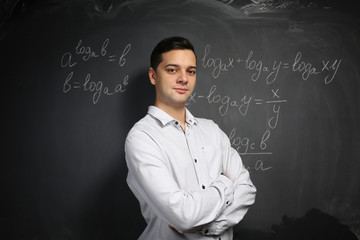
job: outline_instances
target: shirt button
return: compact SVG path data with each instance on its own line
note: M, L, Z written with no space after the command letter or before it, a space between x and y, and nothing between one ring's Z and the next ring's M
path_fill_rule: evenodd
M177 125L180 123L177 121L174 123Z
M194 159L195 163L197 163L197 159Z
M209 232L206 228L205 233L206 234Z
M205 187L206 186L202 185L202 189L205 189Z
M229 201L226 201L227 206L229 203Z

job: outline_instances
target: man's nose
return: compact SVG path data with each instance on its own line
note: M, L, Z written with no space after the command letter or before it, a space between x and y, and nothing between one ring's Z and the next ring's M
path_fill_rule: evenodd
M187 71L180 71L179 78L178 76L177 83L187 84L188 80L188 76Z

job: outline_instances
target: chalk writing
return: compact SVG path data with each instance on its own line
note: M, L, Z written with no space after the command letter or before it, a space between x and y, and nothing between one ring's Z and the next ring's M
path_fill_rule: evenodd
M301 52L297 52L292 62L281 60L276 60L267 65L260 59L256 59L254 55L254 51L250 50L247 56L243 58L237 56L233 57L227 57L223 59L219 57L210 57L211 45L206 45L203 57L201 60L202 64L202 67L210 69L211 74L214 79L218 79L221 73L229 71L238 67L252 72L250 79L255 82L259 80L262 76L265 78L265 82L269 85L275 82L279 75L281 70L289 70L295 73L299 73L302 80L307 80L311 77L317 75L323 78L325 85L330 84L334 79L339 69L342 59L328 60L323 60L317 65L322 65L317 67L312 63L302 60L303 56Z
M260 171L260 170L262 171L266 171L271 169L273 167L271 166L265 167L265 165L263 161L264 160L257 160L255 163L255 170Z
M66 52L62 55L61 60L61 67L69 67L71 68L78 64L78 61L83 61L86 62L92 59L95 59L101 57L107 57L109 62L117 62L120 67L124 66L126 62L126 57L128 53L129 53L131 49L131 45L130 43L126 45L121 54L117 59L117 55L112 55L106 56L108 55L108 51L107 49L110 41L109 39L105 39L101 46L99 50L97 51L93 49L89 46L84 46L83 40L80 39L77 44L77 45L74 49L74 53L70 52ZM76 62L73 58L75 55L79 58Z
M322 79L325 85L327 85L334 81L343 59L324 59L320 62L313 63L307 60L301 51L297 51L292 59L277 59L269 63L264 62L262 59L257 57L255 52L251 50L244 56L229 56L221 57L215 56L211 51L211 45L207 44L204 49L203 55L201 59L201 67L208 70L212 79L224 81L227 78L220 78L221 74L239 69L250 72L250 81L254 83L263 81L265 85L270 87L272 98L256 95L250 93L239 96L232 96L228 93L226 94L220 93L216 85L212 85L206 94L202 94L199 90L191 95L188 104L193 104L203 100L210 105L215 106L220 116L225 117L230 111L235 110L245 119L251 107L262 107L266 113L265 125L266 129L263 134L260 141L255 141L248 137L244 137L236 136L236 132L235 128L232 129L229 136L232 147L236 149L240 155L249 155L262 156L273 155L272 151L268 151L268 143L270 140L271 132L278 127L283 104L285 104L289 101L281 96L281 89L275 86L279 77L283 71L289 71L298 76L298 80L307 81L311 79ZM269 165L265 165L263 159L257 159L253 168L257 171L267 171L273 167Z
M206 45L205 49L204 56L201 61L204 68L212 68L212 75L215 79L219 77L222 71L228 71L229 69L234 67L233 64L234 59L229 57L227 62L222 60L221 58L208 58L208 57L211 47L210 45Z
M250 140L250 138L246 137L242 137L236 136L236 130L234 127L229 134L229 139L232 146L232 147L238 151L240 155L271 155L272 153L273 152L266 151L268 146L267 142L269 139L271 134L270 130L266 130L262 135L260 141L256 143L256 142Z
M238 151L238 152L241 156L248 155L264 156L273 154L272 152L267 150L268 148L268 142L270 138L271 133L270 130L266 130L261 136L261 140L257 142L252 140L248 137L243 137L237 136L236 131L238 131L234 128L233 128L228 136L232 147L236 150ZM273 167L269 165L265 166L264 161L259 159L255 161L253 169L257 171L267 171L269 170ZM248 168L247 169L251 171L252 168L248 166Z
M337 72L339 67L342 60L336 60L332 63L329 62L331 61L322 61L323 66L321 70L317 70L317 68L313 67L311 63L307 63L303 61L300 62L302 56L301 52L298 52L295 57L295 58L294 62L292 66L292 70L295 72L300 71L298 72L302 72L302 78L303 80L307 80L311 75L319 74L326 71L331 73L327 74L324 80L326 85L332 82Z
M249 70L255 70L255 73L251 75L251 80L255 82L258 81L259 78L263 71L264 72L269 72L266 77L266 81L268 85L269 84L273 83L276 79L278 75L280 67L282 62L276 63L278 62L274 61L272 68L265 66L261 60L257 61L252 59L253 53L252 49L248 55L246 60L241 60L243 59L239 58L235 61L239 64L243 61L245 62L245 68Z
M332 73L331 73L325 77L325 83L328 84L332 82L335 76L342 61L341 59L339 60L335 60L332 64L332 65L328 67L329 61L326 61L326 63L323 61L322 60L323 66L322 71L332 71Z
M70 90L78 89L92 94L92 103L96 104L99 100L101 96L110 96L119 93L125 92L129 80L129 76L127 73L122 77L117 78L116 83L109 83L103 79L101 80L93 80L92 73L88 73L80 77L80 82L75 76L77 68L76 67L80 68L79 63L81 62L86 63L92 61L103 59L109 63L116 62L118 67L122 68L126 65L127 59L126 58L130 51L132 46L130 43L125 46L119 55L114 54L110 54L108 49L110 41L107 37L97 49L85 43L82 39L79 40L73 50L64 53L61 58L60 65L63 68L69 68L70 72L66 75L63 87L63 91L66 95Z
M208 94L207 96L199 95L198 94L197 98L206 98L207 102L210 104L220 104L220 106L218 109L219 113L221 116L225 116L230 108L236 108L239 112L241 115L245 116L247 113L252 97L243 96L240 101L237 101L226 95L224 96L219 95L221 94L215 94L217 88L214 84L210 89ZM192 94L191 101L195 101L196 92Z
M227 115L229 111L233 109L237 111L240 115L245 117L247 114L251 105L274 104L272 108L272 112L273 116L269 119L269 123L268 123L271 128L275 128L278 122L280 110L280 106L277 104L282 104L287 103L287 99L278 99L266 100L246 95L240 96L235 96L222 95L217 92L217 85L212 85L207 94L203 95L197 91L193 92L187 104L188 105L195 103L204 98L208 104L214 104L218 106L218 112L221 117L223 117ZM278 89L276 90L271 89L273 93L273 98L280 98L278 94Z
M109 86L104 86L104 85L103 81L91 81L91 75L87 74L85 78L83 83L75 81L71 82L72 78L73 78L74 72L70 72L66 78L66 79L63 86L63 92L66 93L70 91L72 89L81 89L86 92L90 92L93 93L92 97L92 101L95 105L97 103L101 95L103 94L108 96L113 95L120 92L120 93L126 91L125 87L128 83L129 76L127 74L124 78L121 83L116 84L111 90Z

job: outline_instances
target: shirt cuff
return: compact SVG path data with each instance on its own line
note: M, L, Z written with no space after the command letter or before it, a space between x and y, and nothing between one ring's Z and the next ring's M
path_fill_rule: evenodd
M218 222L216 221L212 222L206 225L202 228L202 235L220 235L224 233L228 228L228 226L227 221L223 220Z
M229 205L233 202L234 198L234 187L233 183L230 179L223 175L220 175L211 185L218 189L219 191L224 193L224 199L225 207Z

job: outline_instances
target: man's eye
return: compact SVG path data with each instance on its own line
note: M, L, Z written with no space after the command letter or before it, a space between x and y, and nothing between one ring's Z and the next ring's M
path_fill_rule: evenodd
M188 71L190 75L195 75L196 73L196 71L194 70L190 70Z
M175 73L176 71L176 70L172 68L168 68L170 69L167 69L167 72L171 73Z

